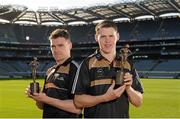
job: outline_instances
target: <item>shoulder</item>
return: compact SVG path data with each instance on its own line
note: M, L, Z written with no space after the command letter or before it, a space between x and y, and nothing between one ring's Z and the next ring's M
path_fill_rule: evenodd
M79 65L75 60L71 60L70 65L70 71L77 71L78 67L79 69Z
M79 66L79 65L75 60L71 60L71 65L78 68Z
M84 63L82 62L87 63L91 60L95 58L96 58L96 54L92 54L90 55L81 62Z
M46 72L46 76L47 75L54 69L55 65L49 68L48 69Z
M92 66L90 65L93 64L93 62L97 60L96 55L97 54L93 54L91 55L90 55L87 57L81 62L79 67L81 68L79 69L88 69Z

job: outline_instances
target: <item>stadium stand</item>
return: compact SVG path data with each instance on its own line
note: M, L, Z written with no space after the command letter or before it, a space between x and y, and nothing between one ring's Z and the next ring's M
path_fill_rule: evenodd
M92 21L100 19L115 19L119 17L127 17L131 19L128 21L116 21L121 37L117 44L118 45L117 49L119 50L124 44L130 44L130 49L133 53L130 58L134 59L135 66L139 72L140 77L161 78L180 78L180 29L179 16L163 17L158 17L164 13L174 12L179 13L175 6L180 6L180 2L171 0L167 0L161 1L162 0L152 1L151 0L138 3L121 3L110 6L97 6L84 9L76 9L64 11L59 10L57 11L51 11L53 17L48 17L48 11L44 11L43 14L42 20L37 20L34 16L32 11L28 11L26 7L24 7L25 12L16 10L16 13L13 12L8 14L4 13L12 6L6 6L0 9L0 19L5 19L10 21L10 23L0 23L0 78L12 78L31 77L31 69L28 63L35 57L37 57L40 64L37 73L39 77L43 77L47 69L55 63L52 57L50 50L48 38L49 34L56 28L65 28L70 31L73 44L72 55L79 63L90 54L94 52L97 47L97 44L94 39L94 29L95 25ZM40 21L42 22L36 25L28 24L16 24L15 21L21 21L22 19L30 22L31 21L35 22ZM60 18L59 22L63 21L61 25L42 25L43 22L52 21L57 21L57 18ZM142 16L148 14L154 15L154 19L144 19L140 20L134 19L138 16ZM68 23L75 21L80 21L83 20L88 24L68 25ZM42 15L42 11L37 11L37 14ZM16 18L7 17L11 14ZM16 17L20 15L22 17Z

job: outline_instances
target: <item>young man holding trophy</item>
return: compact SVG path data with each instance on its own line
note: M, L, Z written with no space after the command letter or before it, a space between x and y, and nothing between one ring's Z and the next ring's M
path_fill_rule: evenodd
M96 26L96 31L95 38L99 45L99 49L95 53L91 55L82 62L79 69L74 83L72 92L75 93L74 104L79 108L84 108L84 117L87 118L129 118L129 102L138 108L142 104L143 96L142 97L143 90L137 73L132 63L128 59L129 52L127 47L124 47L120 52L116 52L116 44L119 38L119 34L115 23L111 21L103 21Z
M50 37L49 37L52 54L57 64L48 69L45 80L44 85L43 91L38 93L38 91L34 91L35 88L31 88L27 89L27 94L28 96L36 101L36 105L41 109L43 109L43 118L76 118L81 112L81 110L76 108L73 102L74 95L72 93L71 95L72 86L77 69L77 63L72 60L70 50L71 52L72 44L70 40L70 36L68 31L64 29L57 29L51 33Z

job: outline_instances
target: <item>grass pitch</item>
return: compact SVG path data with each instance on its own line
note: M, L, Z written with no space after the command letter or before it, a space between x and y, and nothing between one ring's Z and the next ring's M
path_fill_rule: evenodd
M180 118L180 80L170 79L142 79L142 81L144 89L143 100L143 104L140 108L136 108L131 105L130 108L130 117L135 118ZM40 110L35 106L35 102L31 99L26 97L25 93L24 92L27 86L32 81L30 80L20 80L16 79L18 80L0 80L0 118L41 118L42 112L43 111ZM39 80L42 88L43 81L44 80Z
M35 105L35 101L29 98L25 95L25 90L32 80L20 80L16 79L18 80L0 80L0 118L40 118L42 114L42 111L38 109ZM42 84L43 80L40 80L41 85L42 87Z
M144 89L143 100L143 104L140 108L136 108L132 106L131 105L130 111L130 115L131 117L140 118L180 118L180 80L170 79L144 79L142 81Z

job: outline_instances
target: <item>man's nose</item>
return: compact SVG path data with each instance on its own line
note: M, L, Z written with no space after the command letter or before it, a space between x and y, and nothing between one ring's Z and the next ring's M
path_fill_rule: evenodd
M59 50L55 47L53 51L55 52L53 53L55 53Z
M110 42L110 38L106 37L105 41L106 43Z

